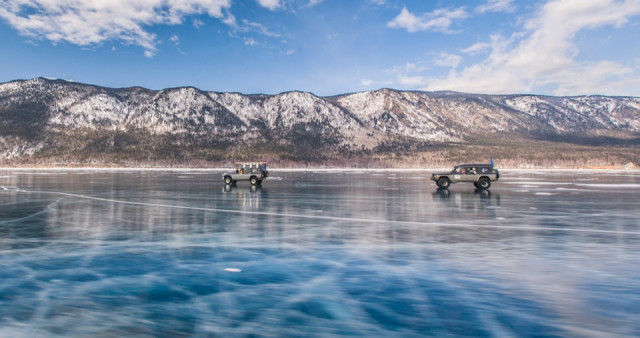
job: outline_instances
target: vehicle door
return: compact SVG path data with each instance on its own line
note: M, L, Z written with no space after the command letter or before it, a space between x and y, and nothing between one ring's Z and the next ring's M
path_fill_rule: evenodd
M463 168L461 167L457 167L457 165L454 169L451 178L452 176L452 182L459 182L463 180L462 175L463 177Z
M490 178L495 175L494 174L492 171L493 170L489 167L479 167L478 170L478 174L477 178L479 179L480 177L485 176Z
M468 182L476 182L478 178L477 172L477 168L469 166L465 167L463 167L463 172L461 176L461 181Z
M238 170L237 180L248 180L250 176L250 170L249 166L245 164L246 165L242 165Z

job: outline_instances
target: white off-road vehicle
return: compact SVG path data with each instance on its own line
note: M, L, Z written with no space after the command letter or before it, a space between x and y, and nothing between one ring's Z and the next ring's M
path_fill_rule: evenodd
M260 185L264 179L268 177L267 162L237 162L235 171L231 172L225 172L222 176L225 184L229 185L234 184L238 181L249 181L253 185Z
M492 164L462 164L454 167L450 172L442 173L432 173L431 180L435 181L438 187L445 189L454 183L465 182L473 183L476 188L483 189L487 189L491 187L491 182L498 181L500 175L498 169L495 169Z

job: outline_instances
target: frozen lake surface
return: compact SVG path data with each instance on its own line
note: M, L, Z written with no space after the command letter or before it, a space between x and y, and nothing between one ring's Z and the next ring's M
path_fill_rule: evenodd
M490 191L475 191L471 184L454 184L449 191L438 191L425 172L335 172L319 174L274 171L261 188L251 189L246 183L225 189L218 172L178 171L30 171L0 170L0 336L261 336L321 336L342 335L379 336L640 336L640 172L506 172Z

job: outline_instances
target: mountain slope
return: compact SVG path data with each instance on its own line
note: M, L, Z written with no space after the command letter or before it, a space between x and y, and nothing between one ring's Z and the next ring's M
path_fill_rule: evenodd
M631 97L582 96L578 97L558 97L527 95L478 95L448 92L420 92L385 89L328 97L318 97L310 93L293 91L274 95L247 95L236 93L205 92L193 87L173 88L156 91L137 87L116 89L56 80L38 79L0 83L0 161L49 163L56 159L64 162L105 163L112 161L132 163L157 162L169 159L173 162L201 160L216 162L250 156L295 161L321 161L362 156L375 157L385 152L415 151L446 144L470 144L480 139L501 139L495 135L538 140L552 140L573 135L611 135L622 137L624 145L633 145L640 131L640 98Z

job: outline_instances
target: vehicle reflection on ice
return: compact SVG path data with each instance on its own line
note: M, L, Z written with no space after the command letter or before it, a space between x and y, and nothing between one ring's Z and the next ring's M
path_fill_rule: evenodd
M492 194L491 190L485 189L475 189L472 193L481 197L489 198L493 195ZM447 198L452 194L451 190L446 188L438 188L434 193L438 195ZM455 191L457 192L453 192L453 195L461 194L470 195L472 194L468 192L459 192ZM499 193L497 196L498 200L499 198Z
M239 188L237 184L227 184L223 186L222 191L223 193L227 193L233 191L248 191L254 193L258 192L262 192L263 189L261 185L252 185L244 187L240 187Z
M227 184L222 187L223 196L227 199L235 197L237 204L244 207L249 207L260 208L260 201L262 197L263 191L263 187L260 185L238 186L237 184Z
M476 189L473 191L452 191L449 189L438 189L432 193L432 200L435 204L434 208L438 213L442 213L454 216L461 213L467 216L472 215L474 217L493 218L497 218L496 210L501 207L500 193L494 193L486 189Z

